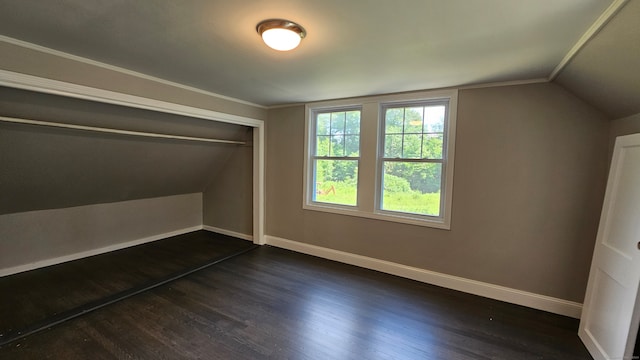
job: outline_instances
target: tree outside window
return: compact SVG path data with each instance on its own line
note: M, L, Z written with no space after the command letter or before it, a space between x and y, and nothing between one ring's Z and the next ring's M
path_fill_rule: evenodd
M441 213L441 192L443 184L443 158L446 106L442 104L435 104L427 103L408 106L404 105L396 105L384 107L384 125L383 154L381 158L382 179L380 209L387 211L393 211L438 217Z
M355 206L357 202L358 169L360 145L360 110L353 109L347 110L315 113L315 153L313 161L314 165L314 190L312 199L316 202Z

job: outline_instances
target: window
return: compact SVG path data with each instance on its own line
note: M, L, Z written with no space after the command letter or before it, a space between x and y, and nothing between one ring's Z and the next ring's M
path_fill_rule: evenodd
M457 90L394 95L343 101L318 103L307 105L304 200L303 208L446 229L450 229Z
M439 217L442 211L441 191L443 187L443 158L446 111L447 103L442 101L411 104L382 105L383 125L383 133L379 166L381 181L379 210L392 211L410 214Z
M360 137L360 109L346 109L345 110L319 111L313 113L314 141L312 160L312 202L352 206L357 206L357 192Z

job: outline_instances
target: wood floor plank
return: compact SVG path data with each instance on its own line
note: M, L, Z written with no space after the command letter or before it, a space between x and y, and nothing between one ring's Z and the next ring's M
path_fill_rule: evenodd
M250 247L252 243L226 236L205 231L197 231L133 247L31 271L0 278L0 294L7 294L0 297L0 338L55 315L153 281L187 268L200 265L215 258Z
M52 358L57 359L193 359L478 359L559 359L566 360L591 359L577 336L577 320L425 284L414 281L267 246L262 247L165 285L0 348L0 359Z

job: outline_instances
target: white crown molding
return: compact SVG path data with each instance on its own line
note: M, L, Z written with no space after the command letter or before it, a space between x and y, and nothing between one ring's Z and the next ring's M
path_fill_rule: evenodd
M401 92L349 97L296 103L292 103L268 106L268 110L297 106L323 104L323 103L332 104L338 103L343 104L353 104L366 100L373 100L397 96L401 97L415 95L419 97L432 92L434 93L455 90L460 90L477 89L497 87L524 85L544 83L548 83L550 81L546 78L535 78L531 79L517 80L508 81L492 82L438 88L434 88Z
M0 277L11 275L40 268L63 263L79 259L114 251L143 244L175 236L180 235L199 230L203 228L200 224L196 226L190 227L169 232L155 235L122 243L112 245L104 247L76 253L54 258L39 261L4 269L0 269Z
M266 109L266 107L262 105L231 97L211 92L197 88L174 82L124 68L89 59L46 47L27 42L2 35L0 35L0 42L2 42L18 46L28 49L56 56L109 70L135 77L190 91L225 100L256 107Z
M212 232L237 238L240 239L249 241L253 241L254 240L252 235L242 233L212 226L207 225L203 225L203 229Z
M459 277L363 256L294 241L273 236L265 235L267 244L273 246L336 261L402 277L455 290L532 308L575 318L581 318L582 304L557 298L492 284Z
M254 127L262 126L263 121L256 119L173 103L127 94L65 82L0 69L0 86L4 86L45 93L117 105L198 118Z
M589 28L569 51L548 77L548 81L553 81L559 74L591 39L616 15L629 0L614 0L611 4Z
M543 83L547 83L550 81L545 78L535 78L533 79L517 80L509 81L505 81L484 83L465 85L457 87L459 90L476 89L511 86L526 85Z

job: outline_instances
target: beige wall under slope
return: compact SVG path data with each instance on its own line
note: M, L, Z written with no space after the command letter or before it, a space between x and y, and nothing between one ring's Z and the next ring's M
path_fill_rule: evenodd
M244 146L235 147L227 162L221 166L213 182L208 185L203 195L203 225L250 236L253 236L253 148L250 143Z
M610 139L610 151L612 156L613 148L615 143L616 137L631 134L640 133L640 113L615 120L611 122Z
M0 276L58 262L91 255L165 237L174 234L195 230L201 226L202 194L197 193L148 199L47 210L32 211L12 214L0 215Z
M452 223L450 231L302 209L304 125L305 121L304 106L297 106L271 110L267 122L267 234L273 236L535 293L578 302L583 300L606 180L607 150L609 125L598 112L557 85L551 84L526 85L463 90L459 91Z

